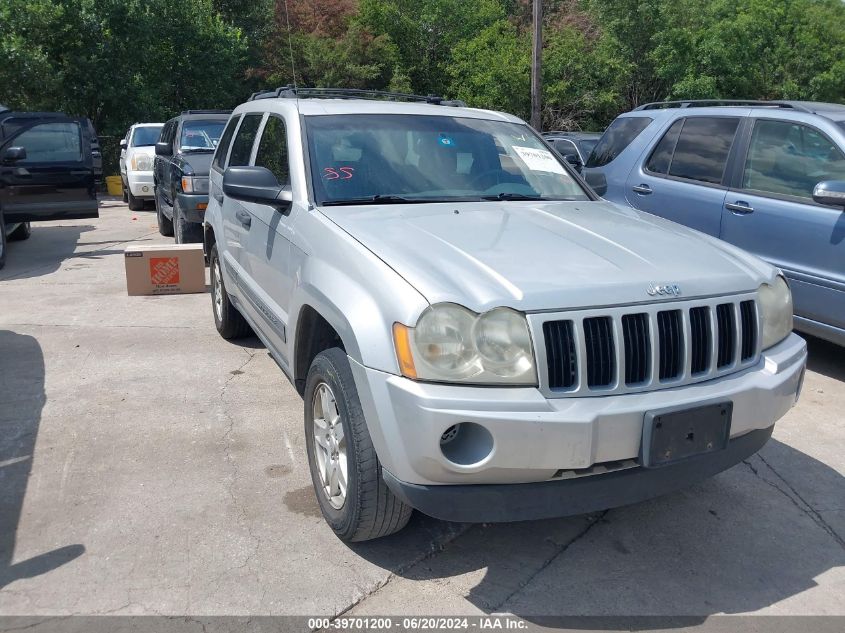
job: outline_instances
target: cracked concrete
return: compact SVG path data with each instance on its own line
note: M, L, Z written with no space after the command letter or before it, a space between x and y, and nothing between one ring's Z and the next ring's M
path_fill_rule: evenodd
M305 461L301 400L255 338L230 344L215 334L208 295L126 297L121 249L129 242L160 242L152 212L130 213L120 202L107 201L98 220L37 224L29 241L9 244L9 261L0 280L0 615L155 614L178 616L451 614L514 613L529 619L550 615L709 615L722 613L845 614L845 433L840 412L845 409L843 350L811 340L811 363L800 404L781 421L772 440L759 455L709 481L661 499L593 515L511 525L456 525L415 515L405 532L380 541L346 546L335 539L318 514Z

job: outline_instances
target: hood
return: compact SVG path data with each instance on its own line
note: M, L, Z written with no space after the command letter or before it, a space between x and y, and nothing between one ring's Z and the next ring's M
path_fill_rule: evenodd
M648 295L650 285L677 284L682 299L753 290L773 277L775 269L760 260L718 240L666 220L604 201L554 202L507 202L442 203L425 205L391 205L348 207L323 207L319 210L379 257L418 290L430 303L455 302L478 312L505 305L525 312L652 302L668 298Z
M184 174L188 175L207 176L210 171L210 167L214 154L213 152L187 152L185 153L179 153L176 158L177 164Z

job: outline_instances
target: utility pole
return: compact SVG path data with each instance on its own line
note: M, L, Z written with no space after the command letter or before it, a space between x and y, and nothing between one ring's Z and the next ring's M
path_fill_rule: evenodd
M533 0L533 38L532 55L531 78L531 116L530 123L532 127L538 131L541 131L541 105L542 83L541 65L542 55L542 0Z

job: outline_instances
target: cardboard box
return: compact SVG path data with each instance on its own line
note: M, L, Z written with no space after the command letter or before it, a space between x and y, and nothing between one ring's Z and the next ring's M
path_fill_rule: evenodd
M202 244L176 244L172 245L131 245L125 248L125 264L128 294L131 296L194 293L205 292L205 267Z

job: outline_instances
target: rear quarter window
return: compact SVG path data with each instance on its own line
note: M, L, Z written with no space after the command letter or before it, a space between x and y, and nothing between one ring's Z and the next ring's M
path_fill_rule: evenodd
M601 137L587 160L586 167L601 167L610 163L654 120L648 117L620 117L613 121Z

